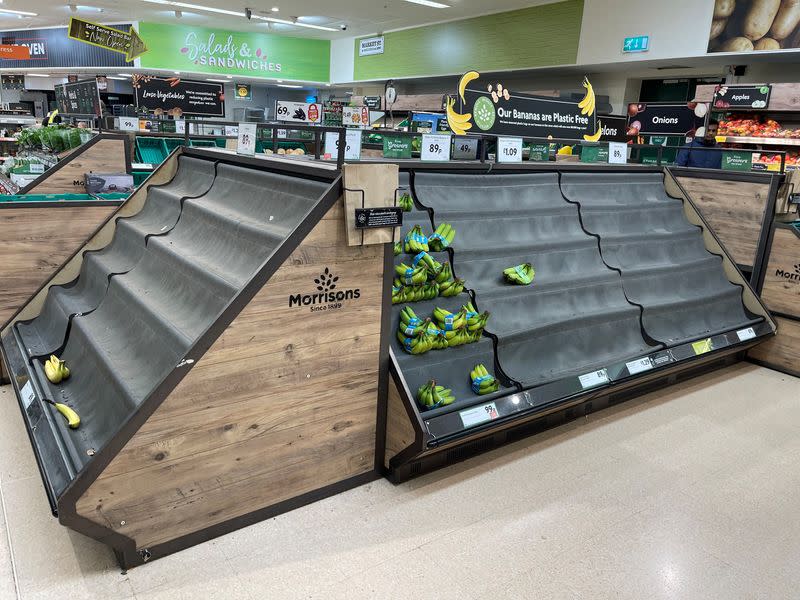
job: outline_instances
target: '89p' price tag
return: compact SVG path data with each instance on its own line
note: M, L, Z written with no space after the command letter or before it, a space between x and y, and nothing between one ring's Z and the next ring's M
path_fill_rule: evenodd
M422 138L421 155L421 160L426 161L449 161L451 150L451 135L447 134L423 134Z
M620 142L609 142L609 151L608 164L627 164L627 153L628 147L626 143Z

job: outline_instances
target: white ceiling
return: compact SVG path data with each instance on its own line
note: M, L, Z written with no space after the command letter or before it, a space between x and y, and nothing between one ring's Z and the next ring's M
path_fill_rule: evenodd
M237 17L182 9L182 18L176 19L174 11L165 6L132 0L3 0L0 9L11 9L37 13L36 17L19 17L0 13L0 30L65 26L72 15L104 23L144 21L210 26L245 31L269 31L286 35L331 39L382 32L433 23L551 3L558 0L498 0L488 3L484 0L437 0L451 6L446 9L431 8L401 0L180 0L187 3L241 11L243 17ZM254 14L261 14L289 20L296 16L302 22L337 28L346 24L346 31L327 32L289 25L272 23L268 26L262 21L247 21L244 16L244 8L251 8ZM70 2L80 6L74 14L69 7ZM279 7L279 12L272 12L271 7Z

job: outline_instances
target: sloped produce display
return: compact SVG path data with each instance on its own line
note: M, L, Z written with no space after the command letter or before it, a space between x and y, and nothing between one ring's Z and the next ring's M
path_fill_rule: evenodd
M661 170L495 167L490 174L466 167L441 171L430 167L414 169L408 174L416 211L406 221L406 232L418 224L428 234L445 223L457 232L447 252L454 275L462 279L473 310L489 314L481 340L460 349L465 358L439 351L411 357L393 340L393 380L389 395L386 466L396 482L592 411L619 400L741 358L747 348L775 333L773 320L671 174ZM462 370L475 368L480 361L502 385L491 395L458 395ZM431 382L452 389L457 400L431 408L418 400L419 388ZM424 319L442 298L412 305L415 315ZM456 312L465 301L455 299L443 308ZM430 397L430 386L423 389L425 399ZM464 385L476 376L472 370Z
M53 510L63 524L112 546L123 566L136 565L377 477L379 395L386 393L379 373L388 369L388 335L382 335L383 308L390 304L390 289L382 274L391 259L391 244L347 245L343 203L343 175L328 165L292 165L265 158L242 158L210 149L179 149L83 245L2 329L2 355L13 384ZM395 180L377 178L390 194L398 186Z

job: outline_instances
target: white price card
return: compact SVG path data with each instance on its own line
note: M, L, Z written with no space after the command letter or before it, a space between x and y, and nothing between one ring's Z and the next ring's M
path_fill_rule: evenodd
M139 117L128 117L120 116L119 119L119 129L122 131L139 131Z
M276 138L279 138L284 139L288 137L288 131L285 129L277 129L276 132Z
M346 145L344 155L345 160L355 161L360 160L361 154L362 130L348 130L345 134L345 141ZM337 160L339 150L340 138L338 133L334 132L326 132L324 145L323 158L333 160Z
M240 123L237 132L237 154L251 156L255 154L256 147L257 123Z
M609 142L609 151L608 164L627 164L627 153L628 147L626 143L622 142Z
M180 134L184 134L186 131L186 120L182 119L175 120L176 133Z
M499 414L495 402L490 402L490 403L461 411L459 414L465 428L472 427L498 418Z
M645 357L633 361L627 362L626 366L630 374L633 375L649 370L653 368L653 363L649 357Z
M29 169L30 173L37 173L39 174L44 173L45 169L45 165L42 163L30 163L29 165Z
M508 137L498 137L497 142L497 162L502 163L509 163L522 162L522 138Z
M226 126L228 125L224 126L224 134L227 138L228 137L238 136L238 126Z
M455 137L453 147L452 158L460 160L477 160L478 142L477 138L460 137Z
M449 161L451 152L451 135L447 134L422 134L421 160L426 161Z
M608 383L609 379L606 369L602 369L597 371L596 371L579 376L579 381L583 389L594 387Z
M736 332L737 336L740 341L745 341L756 337L756 333L752 327L747 328L743 329Z
M23 387L20 391L20 396L23 404L24 410L28 408L35 398L32 385L29 380Z

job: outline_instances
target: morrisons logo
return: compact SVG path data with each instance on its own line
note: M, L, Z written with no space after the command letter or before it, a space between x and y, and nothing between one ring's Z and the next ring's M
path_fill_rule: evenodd
M308 294L297 293L289 296L289 308L307 306L313 312L342 309L345 302L360 299L360 288L352 289L337 289L338 278L326 267L323 273L313 280L316 287L317 292Z
M794 271L786 271L778 267L775 272L775 276L786 280L800 283L800 263L794 265Z

